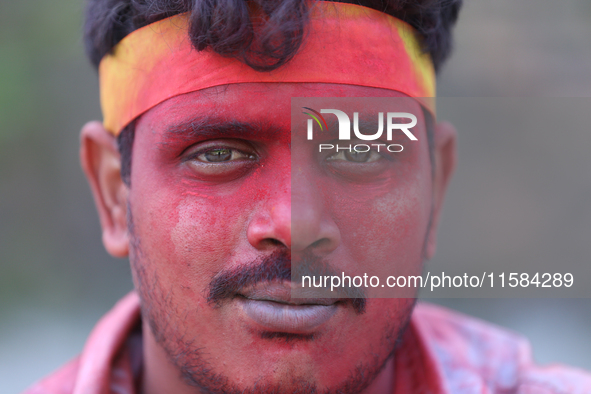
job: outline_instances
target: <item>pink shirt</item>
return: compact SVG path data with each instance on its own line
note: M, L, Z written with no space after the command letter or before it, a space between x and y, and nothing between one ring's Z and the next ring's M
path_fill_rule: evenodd
M413 313L411 323L395 361L396 393L429 394L578 394L591 393L591 374L577 369L557 365L545 367L540 367L533 364L528 342L522 337L478 320L436 306L419 303ZM121 300L94 328L84 348L82 354L51 375L32 386L24 394L136 394L136 389L141 372L142 357L141 334L137 330L140 319L139 301L136 293L132 292Z

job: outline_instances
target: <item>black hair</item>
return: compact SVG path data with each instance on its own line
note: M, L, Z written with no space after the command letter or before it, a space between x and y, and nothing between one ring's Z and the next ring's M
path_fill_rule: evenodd
M189 35L194 47L198 50L210 49L224 56L235 57L254 69L260 71L269 71L277 68L289 61L297 52L303 40L310 2L303 0L88 0L84 30L84 40L87 54L96 68L102 57L111 52L115 45L131 32L156 21L182 13L190 13ZM425 52L429 53L438 72L452 49L451 29L456 22L463 0L341 0L340 2L357 4L381 11L407 22L416 29ZM133 122L122 130L118 138L119 149L122 157L122 178L128 185L131 168L131 155L135 129ZM250 15L254 12L263 16L263 22L254 25Z

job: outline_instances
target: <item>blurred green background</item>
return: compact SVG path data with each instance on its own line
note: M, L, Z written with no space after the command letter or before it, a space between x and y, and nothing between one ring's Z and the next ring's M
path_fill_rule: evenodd
M86 120L100 119L97 76L83 54L81 38L83 4L80 0L22 1L0 0L0 393L17 393L79 353L94 322L132 287L127 261L110 258L102 247L99 226L92 199L78 162L78 132ZM466 0L456 31L456 51L439 77L439 95L454 97L582 97L591 97L591 2L587 0ZM559 361L591 370L591 308L589 299L519 300L448 299L436 301L522 332L532 340L536 359L543 363ZM460 166L444 211L438 256L431 264L457 259L468 261L476 256L498 257L481 241L475 244L465 237L475 228L488 229L493 225L506 226L508 222L489 220L498 216L494 209L484 210L476 203L467 210L458 197L479 186L480 175L472 171L490 146L475 130L460 130ZM588 206L591 196L591 160L581 162L580 146L591 147L591 131L577 131L578 155L573 159L561 149L559 156L545 150L543 159L578 167L572 176L559 174L562 181L548 184L548 190L530 190L531 196L547 196L540 214L553 209L550 224L566 237L575 237L567 256L591 264L591 218ZM553 187L568 189L571 206L559 208L551 199ZM495 187L508 195L526 190L527 182L499 182ZM503 231L492 228L490 242Z

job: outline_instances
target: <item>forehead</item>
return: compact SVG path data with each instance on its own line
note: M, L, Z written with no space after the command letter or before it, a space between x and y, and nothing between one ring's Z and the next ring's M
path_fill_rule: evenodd
M255 120L288 130L291 119L291 98L296 97L408 97L399 91L368 87L339 84L317 83L243 83L210 88L174 97L160 104L146 112L139 120L137 124L137 129L147 128L154 132L164 132L167 128L201 118L208 118L225 119L229 121L250 121ZM408 100L414 113L418 114L422 111L420 105L412 100Z

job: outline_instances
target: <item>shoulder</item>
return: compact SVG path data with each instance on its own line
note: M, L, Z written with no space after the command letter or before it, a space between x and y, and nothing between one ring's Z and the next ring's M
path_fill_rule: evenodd
M591 393L591 375L584 371L560 365L541 367L534 364L529 343L524 337L505 329L442 307L419 302L413 315L413 323L431 357L435 359L452 393L475 393L468 386L479 386L483 393L550 394L567 394Z
M73 391L79 367L79 357L75 358L47 377L34 384L22 394L71 394Z
M132 292L119 301L107 314L103 316L95 326L87 340L81 354L76 358L49 376L39 381L22 394L70 394L74 392L81 392L104 393L114 391L110 388L115 386L119 387L117 392L123 392L121 387L127 388L127 392L133 392L132 387L141 367L141 334L135 331L140 329L140 313L139 300L137 294Z

